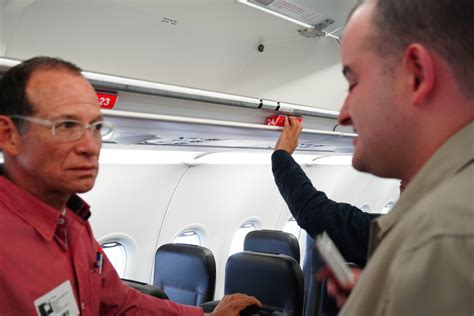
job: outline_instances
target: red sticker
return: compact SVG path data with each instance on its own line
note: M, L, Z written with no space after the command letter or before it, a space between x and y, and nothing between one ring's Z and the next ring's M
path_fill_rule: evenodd
M100 105L100 107L103 109L113 109L116 103L118 97L117 93L113 93L107 92L98 91L96 92Z
M265 125L274 126L284 126L284 121L285 115L275 115L268 117L265 122ZM296 118L299 122L303 121L301 117L296 117Z

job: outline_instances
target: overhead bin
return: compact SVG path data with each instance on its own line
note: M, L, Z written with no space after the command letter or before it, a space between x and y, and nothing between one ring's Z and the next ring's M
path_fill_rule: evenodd
M103 110L105 117L117 126L116 133L107 142L123 144L142 144L168 146L202 147L215 148L272 149L280 131L280 127L262 125L228 121L203 119L123 111ZM310 129L304 129L300 138L300 144L297 150L324 154L343 153L352 153L352 134Z
M254 109L259 109L298 116L306 116L323 117L335 119L338 115L338 111L327 110L277 101L264 99L233 95L210 91L152 82L121 77L101 74L86 71L82 73L92 84L96 88L109 90L151 95L193 101L210 103L228 106L233 106Z
M352 153L352 139L355 135L351 133L332 131L336 125L338 112L253 97L246 97L127 78L84 71L84 75L97 90L114 92L119 98L113 109L102 110L105 117L116 125L116 133L105 142L121 144L146 144L152 146L172 146L214 148L231 148L268 149L273 147L279 135L280 127L263 125L265 118L275 113L288 114L302 117L305 128L302 133L298 150L306 152L329 153ZM0 75L21 61L11 59L0 58Z

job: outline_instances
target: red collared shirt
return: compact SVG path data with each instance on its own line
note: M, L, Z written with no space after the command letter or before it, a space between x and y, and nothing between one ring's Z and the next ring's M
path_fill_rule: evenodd
M65 282L70 282L76 303L81 315L203 315L203 309L175 304L170 301L162 300L143 294L123 284L107 257L103 253L103 264L100 274L97 262L97 253L100 248L93 236L90 225L87 220L90 215L89 206L77 196L72 196L67 205L67 211L64 216L58 211L15 185L4 177L0 175L0 315L38 315L34 302ZM67 237L63 238L65 230Z

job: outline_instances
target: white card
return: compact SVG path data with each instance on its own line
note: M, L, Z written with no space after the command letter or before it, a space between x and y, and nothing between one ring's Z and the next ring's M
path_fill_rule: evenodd
M354 276L352 271L347 264L337 248L326 232L321 233L323 234L317 236L315 243L315 247L319 250L319 252L326 263L331 270L338 281L342 285L346 285L350 284L354 282Z
M55 288L44 295L35 300L34 303L38 315L43 316L47 316L51 315L56 316L74 316L79 315L79 312L70 281L67 280Z

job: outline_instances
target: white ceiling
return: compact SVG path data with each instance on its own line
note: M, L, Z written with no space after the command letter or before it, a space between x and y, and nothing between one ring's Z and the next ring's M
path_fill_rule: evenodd
M340 72L338 43L332 39L304 38L297 33L300 26L231 0L141 0L137 1L109 0L82 1L72 0L0 0L1 17L0 34L0 52L9 58L24 59L37 55L59 56L72 61L87 70L235 94L276 100L328 109L339 110L346 93L346 85ZM313 0L323 13L339 21L344 19L355 0ZM256 50L259 44L266 45L263 53Z

